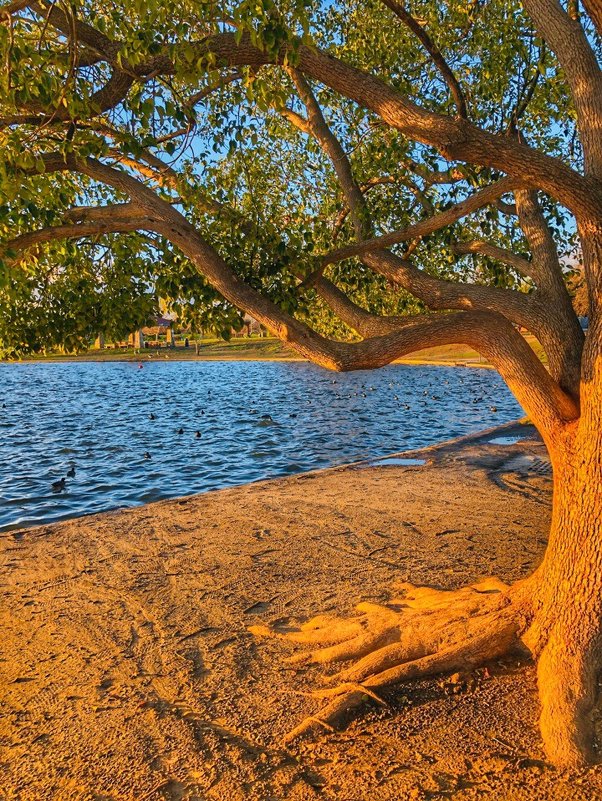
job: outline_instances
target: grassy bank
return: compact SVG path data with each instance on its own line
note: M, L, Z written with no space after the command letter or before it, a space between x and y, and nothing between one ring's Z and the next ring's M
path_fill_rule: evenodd
M150 348L139 351L132 349L115 349L91 350L78 354L66 354L56 353L32 357L31 361L127 361L193 360L303 360L292 349L288 348L277 338L235 338L229 342L219 339L205 339L200 344L198 356L193 345L187 348L179 341L174 348ZM448 345L439 347L420 350L399 361L400 363L417 364L465 364L473 366L491 366L477 352L468 347L460 345ZM541 346L533 337L528 336L527 340L539 356L543 356Z

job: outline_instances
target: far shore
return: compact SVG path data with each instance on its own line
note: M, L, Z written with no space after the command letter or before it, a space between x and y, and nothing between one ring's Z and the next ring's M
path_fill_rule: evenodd
M234 338L228 342L217 339L204 340L199 343L199 352L197 356L194 343L190 343L189 347L185 347L183 342L178 342L174 348L150 346L141 350L130 348L105 348L101 350L93 349L75 354L50 353L20 360L16 363L31 362L139 362L184 361L243 361L308 362L275 337ZM448 345L418 351L406 357L396 360L394 364L473 367L492 368L491 364L472 349L461 345ZM525 338L541 358L542 352L539 344L531 335ZM15 363L16 360L3 360L3 363Z

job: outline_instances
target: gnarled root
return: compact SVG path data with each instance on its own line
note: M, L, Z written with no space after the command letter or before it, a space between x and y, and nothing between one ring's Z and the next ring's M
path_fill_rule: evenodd
M280 632L264 626L251 626L250 631L259 636L275 636L312 647L309 653L293 656L291 662L324 664L353 661L352 665L326 678L327 683L336 682L335 686L318 691L312 695L329 701L318 714L307 718L287 736L286 742L326 729L331 730L341 725L350 714L369 700L385 704L378 691L402 682L443 673L469 671L520 648L520 637L526 626L528 603L526 593L516 585L511 588L496 579L489 580L455 591L444 591L407 584L399 585L402 594L385 605L362 603L356 607L360 614L351 620L319 616L292 632Z

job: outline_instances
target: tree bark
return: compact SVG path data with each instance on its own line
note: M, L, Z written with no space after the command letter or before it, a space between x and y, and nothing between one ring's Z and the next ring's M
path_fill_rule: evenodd
M557 765L578 765L596 760L595 718L599 692L598 685L602 663L602 326L598 319L590 332L582 388L582 413L579 421L560 428L549 449L554 469L554 505L550 537L544 560L535 574L534 621L524 640L538 660L538 680L541 703L541 731L548 756Z
M541 706L540 729L547 755L555 765L572 767L594 762L597 757L595 743L595 718L602 653L602 498L602 431L598 430L568 435L554 456L555 468L554 507L549 543L543 563L535 574L534 619L523 640L538 661L538 684Z

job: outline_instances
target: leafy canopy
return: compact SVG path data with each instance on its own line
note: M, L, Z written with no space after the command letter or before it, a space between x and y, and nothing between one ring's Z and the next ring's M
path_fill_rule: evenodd
M344 338L355 336L311 289L298 283L315 269L318 255L354 239L353 223L331 162L316 141L291 124L288 113L306 114L290 75L280 66L234 69L221 65L211 53L199 57L195 44L210 34L231 31L273 54L292 44L287 62L294 67L297 42L312 43L367 71L377 73L426 108L454 115L454 105L442 76L413 33L378 1L245 0L241 3L71 0L53 5L71 22L71 37L47 22L49 5L32 6L5 20L0 30L3 69L0 81L0 238L6 241L34 229L64 224L72 208L127 202L122 194L77 173L43 173L42 154L98 158L140 177L186 216L244 280L296 316L310 321L318 330ZM69 349L86 347L100 331L119 339L157 313L160 297L191 327L227 333L241 317L167 240L151 232L97 233L76 239L46 242L17 255L5 249L0 264L0 353L16 356L61 345ZM487 3L415 0L405 6L431 35L460 82L473 120L491 132L507 131L522 103L520 128L523 139L580 167L581 153L575 149L574 113L561 71L516 1L494 0ZM453 182L435 182L429 177L447 168L434 149L419 145L383 125L376 116L321 85L313 89L326 119L349 158L357 184L363 189L373 234L401 228L447 207L498 176L487 170L458 165ZM452 246L461 240L483 239L521 254L529 251L516 220L490 207L411 244L413 262L432 275L531 291L530 283L512 269L483 254L458 255ZM421 303L353 258L330 267L326 274L355 302L372 312L389 315L421 311ZM117 47L117 61L135 78L114 105L102 95L111 84L112 67L77 38L75 23L85 22ZM574 250L573 227L561 208L549 202L545 212L565 256ZM164 53L177 65L172 74L135 79L136 66Z

